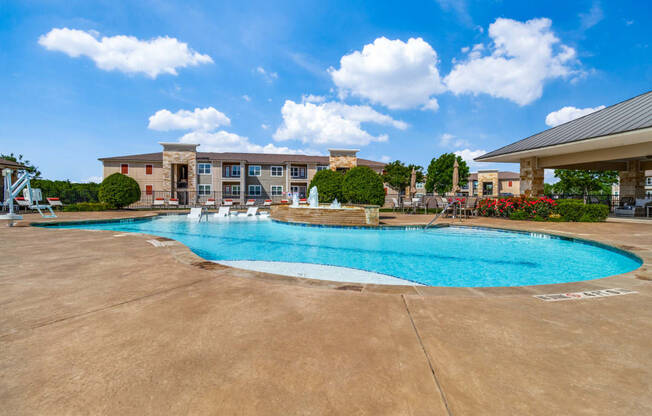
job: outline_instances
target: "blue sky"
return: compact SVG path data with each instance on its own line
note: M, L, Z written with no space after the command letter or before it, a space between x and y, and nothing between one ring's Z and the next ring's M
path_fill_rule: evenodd
M47 178L83 181L101 175L100 157L160 151L159 141L199 142L203 151L309 152L325 154L330 147L360 148L360 157L425 164L443 152L456 152L468 159L605 105L610 105L649 90L652 83L652 54L650 49L652 8L639 1L524 2L520 1L418 1L401 3L372 1L232 2L9 1L0 1L0 153L21 153L36 163ZM517 169L512 165L473 164L471 169L486 168Z

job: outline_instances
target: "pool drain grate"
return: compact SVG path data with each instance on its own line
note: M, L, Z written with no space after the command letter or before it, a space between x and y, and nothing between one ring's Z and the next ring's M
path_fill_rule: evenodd
M622 295L638 293L638 292L626 289L618 288L612 288L614 289L593 290L589 291L573 292L558 294L534 295L535 298L546 301L580 300L585 299L608 297Z

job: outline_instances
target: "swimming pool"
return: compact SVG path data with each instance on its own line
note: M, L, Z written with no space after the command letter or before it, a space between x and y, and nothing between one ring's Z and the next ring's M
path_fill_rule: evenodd
M642 264L638 258L622 251L604 246L539 234L454 226L428 229L358 229L302 226L280 223L264 218L212 218L207 222L191 221L181 214L140 220L64 225L59 227L144 233L171 238L183 243L199 256L211 261L233 261L248 260L274 262L306 263L344 267L382 274L429 286L470 287L515 286L561 283L593 279L629 272Z

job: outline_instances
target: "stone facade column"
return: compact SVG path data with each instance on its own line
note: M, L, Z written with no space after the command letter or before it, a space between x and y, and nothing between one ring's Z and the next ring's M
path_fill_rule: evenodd
M286 184L285 188L286 196L290 191L291 181L290 176L291 178L291 163L287 162L285 166L285 172Z
M544 193L544 169L538 167L538 161L536 157L532 157L528 158L520 159L520 185L521 195L532 197L542 196Z
M360 150L354 149L329 149L329 166L331 170L335 171L338 169L351 169L357 166L357 152Z
M218 204L221 205L223 197L222 192L222 181L223 169L221 161L216 161L213 165L213 197L215 197Z
M477 176L478 184L478 197L499 196L499 189L498 170L482 170L478 172L478 178ZM491 182L493 187L491 195L484 195L484 188L483 184L487 182ZM472 187L472 184L469 185Z
M645 198L645 172L642 168L640 161L627 161L627 171L619 171L620 183L620 197L644 198Z

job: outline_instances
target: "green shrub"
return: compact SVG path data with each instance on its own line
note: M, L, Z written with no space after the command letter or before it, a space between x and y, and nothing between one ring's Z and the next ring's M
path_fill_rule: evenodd
M579 200L561 200L557 202L557 206L555 211L566 221L579 221L585 211L585 205L583 201Z
M318 188L319 203L330 203L336 198L340 201L342 201L342 185L344 176L342 173L330 170L323 170L316 173L309 185L308 189L310 189L314 186Z
M530 217L529 216L524 210L518 210L513 212L512 211L509 215L509 218L513 220L526 220Z
M112 209L111 205L101 202L83 202L64 206L62 211L69 212L94 211L102 211Z
M585 206L585 210L584 214L580 217L579 221L584 222L600 222L605 220L609 214L609 206L602 204L589 204Z
M106 178L100 185L98 196L100 201L117 208L121 208L129 205L139 200L141 195L140 187L134 179L119 173L114 173Z
M385 192L381 176L368 167L364 166L358 166L348 171L344 177L342 187L342 195L344 200L352 203L361 204L369 204L383 206L385 199Z

